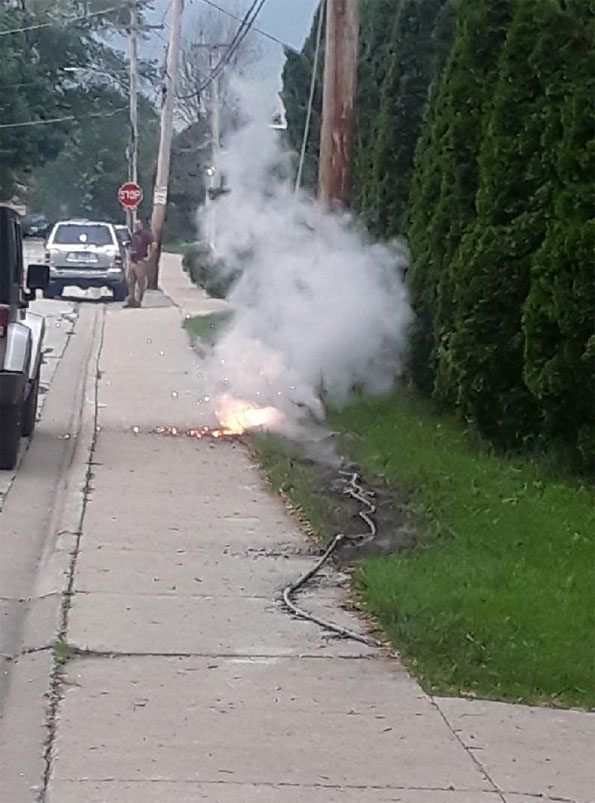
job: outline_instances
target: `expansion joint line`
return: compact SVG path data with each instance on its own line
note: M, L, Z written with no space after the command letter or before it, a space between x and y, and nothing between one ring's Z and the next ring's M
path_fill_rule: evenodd
M494 791L498 796L502 803L507 803L507 800L502 789L496 783L482 764L477 758L469 747L464 743L459 734L453 727L447 717L442 710L438 702L431 696L430 701L432 705L438 712L450 732L484 777L488 783L492 785Z

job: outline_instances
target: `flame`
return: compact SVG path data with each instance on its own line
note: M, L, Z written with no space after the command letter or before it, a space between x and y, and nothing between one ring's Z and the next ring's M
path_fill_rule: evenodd
M229 396L222 396L219 400L216 414L223 429L227 434L240 435L250 429L271 427L279 424L281 417L280 411L273 407L262 407L241 399L233 398Z
M219 408L216 413L220 423L219 427L204 426L183 430L176 426L160 426L148 429L146 433L176 437L184 436L197 439L210 438L217 439L234 438L241 435L249 429L264 428L277 425L281 422L282 416L281 412L273 407L262 407L246 401L226 396L219 398ZM135 435L141 434L141 428L135 425L131 429ZM66 434L66 438L71 436Z

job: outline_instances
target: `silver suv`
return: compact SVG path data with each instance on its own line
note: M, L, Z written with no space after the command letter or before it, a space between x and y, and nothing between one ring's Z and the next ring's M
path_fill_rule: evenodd
M65 286L74 286L85 289L92 287L106 287L112 290L115 301L123 301L127 294L127 288L125 270L125 252L117 237L114 226L106 221L68 220L55 223L47 242L45 259L50 268L50 282L44 293L45 298L53 298L60 295Z

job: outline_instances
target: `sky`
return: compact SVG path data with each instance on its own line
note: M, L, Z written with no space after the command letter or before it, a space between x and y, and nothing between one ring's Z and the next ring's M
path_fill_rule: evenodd
M296 49L300 50L306 37L310 30L313 16L318 0L267 0L256 21L255 25ZM280 87L280 73L284 60L282 48L256 32L255 36L262 42L263 56L259 71L264 71L272 82ZM141 56L162 59L168 30L152 32L150 39L141 45ZM154 11L147 16L147 22L154 24L166 21L170 0L154 0ZM201 0L186 0L184 18L186 24L198 17L202 8L210 13L210 8ZM242 17L251 4L251 0L215 0L217 4Z

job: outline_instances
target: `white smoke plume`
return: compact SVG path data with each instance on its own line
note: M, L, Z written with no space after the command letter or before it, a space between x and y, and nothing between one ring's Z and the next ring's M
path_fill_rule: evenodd
M203 367L214 397L228 396L280 410L283 418L274 420L272 428L287 429L310 416L322 420L325 401L342 406L356 389L375 396L389 392L401 370L412 315L402 277L409 255L402 241L389 244L372 243L350 215L327 212L304 192L296 196L292 184L291 155L287 155L280 132L269 127L273 111L263 106L258 90L241 88L245 123L226 144L219 167L231 191L216 201L216 250L229 270L240 273L229 298L234 313Z

